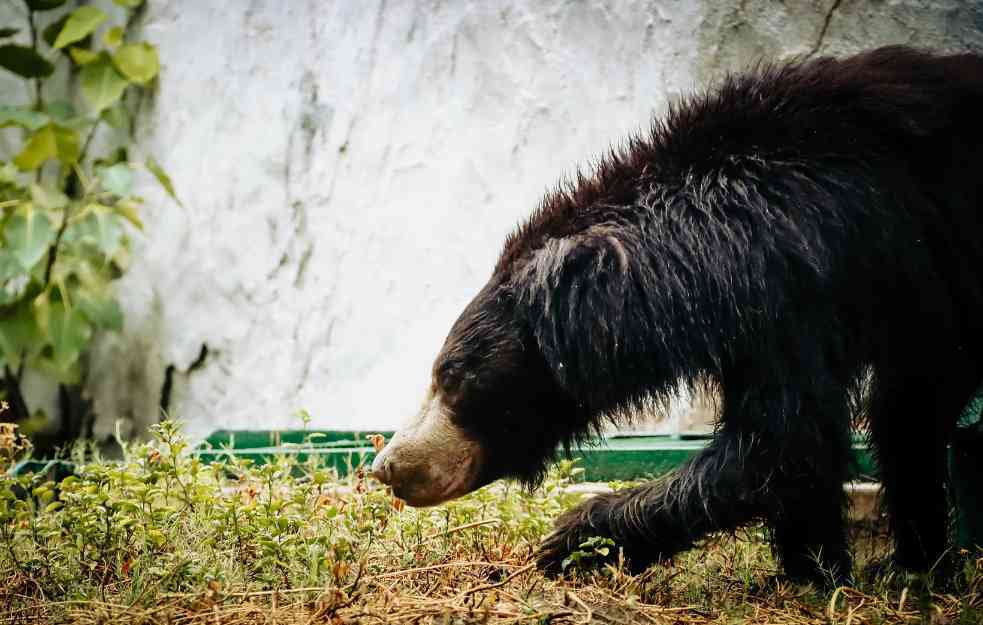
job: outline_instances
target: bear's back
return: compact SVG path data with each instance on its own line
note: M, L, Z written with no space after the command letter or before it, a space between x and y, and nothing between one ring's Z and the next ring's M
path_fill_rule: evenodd
M942 145L954 144L951 157L955 160L965 159L967 150L977 149L983 137L983 58L973 54L938 56L894 45L843 59L825 58L784 65L763 65L747 73L727 77L717 88L672 107L665 121L657 126L650 153L663 181L715 170L744 157L769 162L796 161L862 161L885 159L917 162L920 156L933 168L941 167Z

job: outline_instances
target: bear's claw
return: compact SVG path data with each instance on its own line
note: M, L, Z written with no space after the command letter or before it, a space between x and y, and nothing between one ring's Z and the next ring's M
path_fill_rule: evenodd
M564 562L577 551L584 551L590 556L577 562L579 567L599 567L606 563L616 560L619 546L610 547L607 555L603 556L583 544L594 537L612 538L612 533L608 521L608 497L602 495L584 502L561 515L556 521L554 531L546 537L535 553L538 568L545 573L552 575L562 575L565 571Z
M536 564L539 569L548 575L559 576L564 573L563 563L571 554L579 543L575 543L571 548L568 543L571 537L563 533L555 531L544 540L535 553Z

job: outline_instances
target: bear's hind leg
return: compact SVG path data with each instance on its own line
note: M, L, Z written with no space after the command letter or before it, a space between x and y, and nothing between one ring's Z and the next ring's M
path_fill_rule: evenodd
M797 581L810 581L821 585L840 584L851 575L852 563L849 549L846 515L848 501L843 488L846 481L850 479L852 465L849 409L841 385L827 385L827 391L801 394L793 424L786 429L778 446L781 455L769 486L772 496L768 501L767 523L771 531L774 551L788 576Z
M820 585L839 584L849 577L852 567L844 512L847 505L842 483L848 478L849 459L844 453L827 467L828 472L786 480L775 487L784 493L776 500L778 506L769 515L768 524L771 529L773 548L787 575L795 581L811 581Z
M893 376L879 375L870 407L870 439L876 450L884 496L895 540L894 562L902 567L914 571L926 571L940 563L946 548L948 509L944 487L946 473L945 458L946 442L959 412L979 383L979 374L968 364L962 367L949 368L945 379L921 379L910 376Z

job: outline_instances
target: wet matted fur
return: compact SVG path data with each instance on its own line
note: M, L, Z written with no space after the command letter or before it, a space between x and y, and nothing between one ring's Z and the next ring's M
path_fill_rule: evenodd
M823 58L779 66L762 66L674 106L663 121L554 193L508 240L488 284L457 320L434 367L434 389L454 423L480 444L488 460L476 485L505 475L534 482L558 445L574 443L598 429L603 420L648 399L668 397L677 384L711 380L720 393L720 419L714 438L704 451L667 479L590 500L562 516L538 554L540 565L553 570L590 535L612 536L635 569L672 556L708 533L762 520L770 527L776 552L790 576L814 579L850 571L842 486L850 471L850 422L860 408L866 412L896 539L896 561L907 568L928 569L945 548L944 448L959 411L983 377L983 57L968 54L943 56L890 46L844 59ZM858 400L861 379L869 375L863 407Z

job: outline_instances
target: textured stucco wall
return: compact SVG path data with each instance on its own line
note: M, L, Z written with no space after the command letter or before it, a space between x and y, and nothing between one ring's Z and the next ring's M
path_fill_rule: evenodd
M454 317L487 277L505 234L535 206L545 188L660 112L672 98L750 61L819 53L846 53L884 43L905 43L949 49L983 48L983 5L953 0L808 0L566 1L273 1L149 0L142 34L160 47L163 65L158 97L140 116L140 150L157 155L174 180L186 207L179 208L148 186L147 236L138 243L134 265L122 285L127 330L99 341L90 386L99 415L97 432L108 433L118 417L142 425L156 420L166 369L172 367L170 411L199 435L215 427L279 427L298 424L292 413L304 406L320 428L393 428L413 412L428 383L430 363Z

